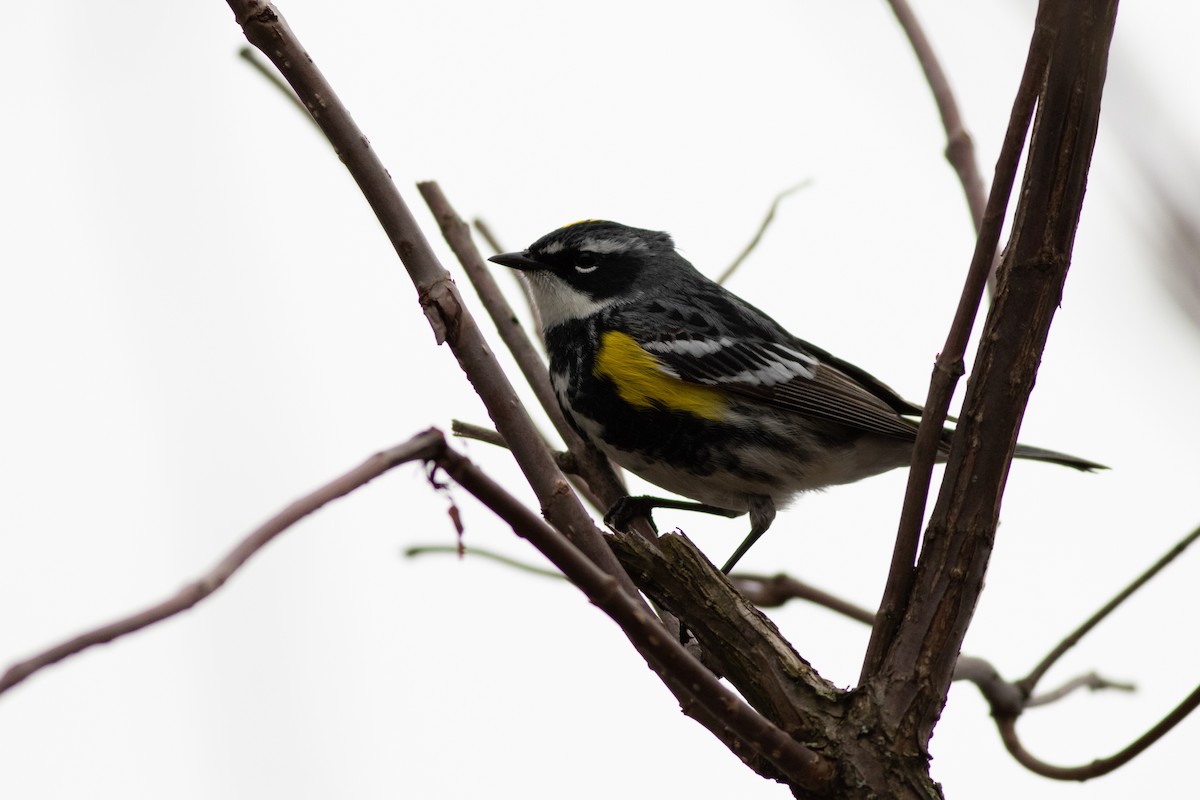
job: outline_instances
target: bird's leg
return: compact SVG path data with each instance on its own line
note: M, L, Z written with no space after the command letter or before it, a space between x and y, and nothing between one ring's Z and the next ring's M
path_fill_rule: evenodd
M691 511L720 515L732 518L746 512L734 511L697 502L647 496L626 496L619 499L608 511L604 517L605 524L617 530L625 530L632 519L643 515L653 524L650 513L653 509L662 508ZM771 515L773 519L774 512L772 507ZM769 518L766 525L770 524Z
M767 530L771 525L777 513L772 497L764 495L750 495L749 500L749 509L751 524L751 531L730 557L722 568L722 573L728 575L738 562Z

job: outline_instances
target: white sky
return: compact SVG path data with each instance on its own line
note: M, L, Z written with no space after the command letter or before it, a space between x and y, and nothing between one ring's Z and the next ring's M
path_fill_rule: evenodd
M0 66L7 77L0 175L0 665L159 599L209 567L242 535L281 507L377 450L453 418L487 422L448 351L435 347L406 276L346 172L315 130L234 54L244 42L225 3L78 3L10 4L0 31ZM285 0L280 9L351 109L433 238L438 238L412 182L436 178L464 216L483 215L514 250L566 221L595 216L668 231L700 269L714 275L744 246L776 191L810 177L731 286L801 336L861 365L919 401L956 300L973 241L959 187L941 155L945 137L910 51L884 3L754 2L736 11L703 3L337 3ZM401 558L407 545L454 542L446 502L409 466L325 510L276 541L214 598L181 618L49 669L0 699L0 797L422 797L789 796L784 788L758 779L679 709L613 625L572 589L475 560ZM1018 678L1072 627L1196 524L1200 337L1172 301L1141 231L1156 232L1122 142L1197 141L1195 3L1161 0L1123 6L1110 70L1125 94L1109 97L1072 271L1021 438L1112 464L1112 473L1090 477L1037 464L1014 467L988 586L964 649ZM1045 687L1091 669L1140 684L1138 694L1082 694L1021 720L1028 747L1051 761L1074 764L1111 753L1154 722L1194 686L1195 555L1188 556L1060 664ZM899 472L800 500L745 561L746 569L785 570L870 607L880 596L905 475ZM1031 776L1005 754L975 689L956 686L931 748L948 797L1113 798L1179 794L1200 732L1193 718L1116 775L1078 786ZM951 77L989 178L1029 38L1030 3L916 4ZM843 686L855 681L867 631L822 610L796 604L771 615L820 672ZM536 554L458 490L468 543L536 561ZM716 561L725 558L744 531L744 522L662 513L661 526L682 525ZM461 448L517 488L507 453L471 442ZM1132 99L1158 108L1169 131L1148 123Z

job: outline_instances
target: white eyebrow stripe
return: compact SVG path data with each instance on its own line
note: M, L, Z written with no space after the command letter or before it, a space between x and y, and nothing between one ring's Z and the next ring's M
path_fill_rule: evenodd
M579 249L599 254L615 254L628 252L632 250L643 250L647 249L646 243L636 239L618 238L604 238L586 237L580 242Z
M544 247L541 252L545 255L553 255L563 251L565 248L564 244L560 241L554 241Z

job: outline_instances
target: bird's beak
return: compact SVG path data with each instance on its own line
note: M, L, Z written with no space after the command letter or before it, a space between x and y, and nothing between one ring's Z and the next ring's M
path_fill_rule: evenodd
M523 251L519 252L504 253L491 256L488 260L501 265L515 269L525 271L544 269L544 265L540 263L529 255L528 251Z

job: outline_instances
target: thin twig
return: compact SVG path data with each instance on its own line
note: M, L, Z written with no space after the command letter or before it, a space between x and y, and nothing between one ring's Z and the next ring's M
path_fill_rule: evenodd
M581 467L579 458L572 452L552 451L557 465L580 496L599 514L603 514L611 507L611 503L605 503L592 489L586 478L582 474L585 470ZM500 434L493 430L457 420L452 420L451 430L453 435L469 439L473 439L507 449L507 443Z
M418 189L438 224L444 238L462 266L503 341L543 409L569 450L578 451L583 447L582 439L566 420L550 383L547 366L500 289L471 238L469 227L455 211L436 182L426 181L417 184Z
M543 330L543 326L540 312L533 298L529 283L522 274L513 274L512 278L519 288L532 322L540 340ZM500 253L507 252L486 222L481 218L474 218L473 226L494 253ZM516 272L511 269L507 272Z
M1093 691L1109 689L1127 692L1136 692L1136 685L1128 682L1120 682L1105 678L1094 672L1090 672L1083 675L1070 679L1055 689L1029 698L1024 704L1026 709L1056 702L1077 690L1083 688Z
M474 228L481 236L489 247L496 253L505 252L498 239L487 223L481 218L476 217L472 222Z
M515 569L543 577L561 580L565 580L565 576L559 571L536 566L483 548L440 545L417 545L405 549L404 555L409 558L430 554L449 554L458 556L467 555L493 561Z
M278 73L259 57L253 49L244 45L238 52L239 57L247 62L287 98L300 112L308 122L315 125L314 119L294 91L279 77Z
M742 573L733 573L728 578L751 602L760 607L777 607L793 599L799 599L808 601L860 622L870 625L874 623L875 615L868 610L785 574L770 576Z
M742 251L728 267L717 277L716 282L722 284L728 280L758 245L766 231L773 221L782 200L803 188L811 185L811 179L806 179L778 193L771 204L757 231Z
M1166 553L1081 625L1059 643L1026 677L1017 682L1027 696L1031 694L1040 680L1057 661L1112 612L1180 555L1200 537L1200 526L1188 534Z
M1038 758L1025 749L1016 731L1016 716L997 717L997 725L1006 748L1020 764L1038 775L1059 780L1082 781L1108 774L1127 763L1156 742L1185 718L1200 705L1200 686L1197 686L1186 699L1161 720L1128 746L1109 757L1097 759L1087 764L1067 767L1051 764Z
M912 589L920 532L944 424L955 385L964 372L964 356L998 245L1010 197L1048 56L1046 46L1031 46L996 166L991 190L961 296L945 343L936 360L915 446L888 576L879 610L879 619L873 630L864 661L860 683L866 682L875 675L886 652L892 645Z
M392 448L377 453L353 469L292 503L248 535L211 569L170 597L142 611L84 633L10 667L0 679L0 695L38 671L95 645L107 643L176 615L194 606L214 593L255 554L274 538L297 522L330 502L347 494L393 468L408 461L428 459L444 439L439 431L430 430Z
M549 519L598 564L615 577L628 593L637 591L604 542L598 529L566 482L458 292L369 141L274 6L261 0L227 0L246 36L274 64L305 105L360 188L413 281L422 308L439 342L447 342L508 445Z
M1133 684L1109 680L1093 672L1071 679L1056 689L1034 698L1029 698L1017 683L1004 680L990 662L978 657L960 655L955 665L953 681L969 681L975 684L987 702L992 716L997 718L1015 717L1032 707L1049 705L1062 699L1077 689L1087 688L1093 691L1107 689L1135 691Z
M888 0L894 14L909 40L934 97L947 136L946 157L958 176L964 192L975 231L980 233L987 200L987 196L977 162L972 139L965 126L950 84L931 45L907 0Z

